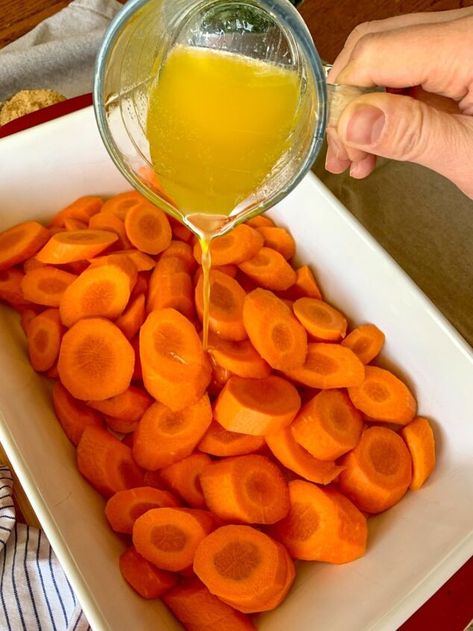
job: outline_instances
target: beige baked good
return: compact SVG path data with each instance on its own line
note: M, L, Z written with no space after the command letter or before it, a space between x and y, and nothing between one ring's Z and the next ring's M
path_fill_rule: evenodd
M45 107L65 100L66 97L53 90L47 89L35 89L33 90L22 90L3 103L0 107L0 126L4 125L11 121L27 114Z

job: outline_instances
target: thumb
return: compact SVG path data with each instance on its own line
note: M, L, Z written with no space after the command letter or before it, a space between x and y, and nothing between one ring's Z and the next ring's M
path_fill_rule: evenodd
M467 195L473 199L473 117L442 112L418 100L405 96L383 93L371 93L356 98L345 108L340 117L337 126L339 138L346 147L359 149L375 155L402 161L410 161L427 167L450 179Z

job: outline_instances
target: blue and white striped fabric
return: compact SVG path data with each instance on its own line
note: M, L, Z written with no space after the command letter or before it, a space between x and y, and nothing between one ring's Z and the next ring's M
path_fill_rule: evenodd
M11 473L8 467L0 466L0 631L92 631L84 615L68 581L43 532L33 527L16 522L12 493L13 482Z

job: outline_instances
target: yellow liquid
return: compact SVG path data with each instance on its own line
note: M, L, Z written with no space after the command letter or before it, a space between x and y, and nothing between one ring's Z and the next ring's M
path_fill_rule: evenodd
M153 166L162 189L175 203L180 212L200 229L203 258L204 286L204 346L207 336L210 254L208 245L212 235L212 216L218 225L218 215L228 216L238 205L255 193L275 165L289 147L290 135L296 120L301 82L295 72L273 64L234 54L205 48L177 46L169 54L156 80L150 89L148 105L147 132Z

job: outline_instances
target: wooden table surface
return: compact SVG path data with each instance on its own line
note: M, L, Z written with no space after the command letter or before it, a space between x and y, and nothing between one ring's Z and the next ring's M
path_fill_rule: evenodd
M473 0L307 0L300 6L300 11L309 27L321 57L331 63L343 46L345 39L354 27L361 22L417 11L434 11L473 6ZM469 619L464 617L472 613L471 600L473 581L472 565L471 561L460 570L417 612L401 627L401 631L462 631ZM0 48L13 41L30 30L41 21L68 5L71 0L0 0ZM23 509L26 514L28 510L27 502ZM30 515L30 524L34 519L34 515Z

